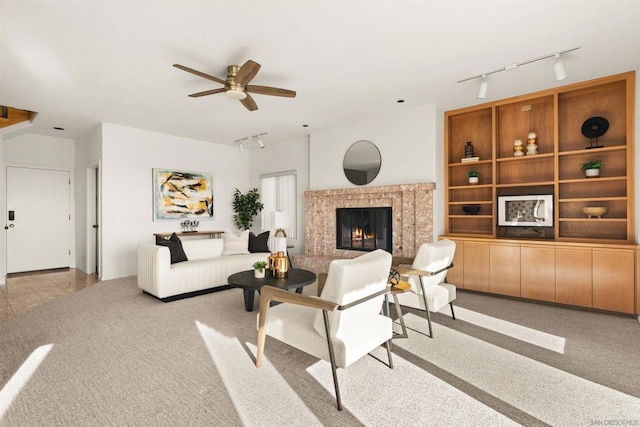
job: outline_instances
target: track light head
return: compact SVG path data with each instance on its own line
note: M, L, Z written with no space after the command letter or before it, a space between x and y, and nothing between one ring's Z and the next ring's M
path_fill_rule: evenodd
M242 142L240 142L238 146L239 152L242 153L243 153L244 148Z
M482 76L482 80L479 87L477 98L480 99L485 99L487 94L488 84L486 80L486 76L484 73Z
M265 144L262 142L260 138L258 138L257 141L258 144L261 149L265 148Z
M557 82L563 80L567 78L567 74L563 64L560 59L560 53L556 53L554 56L556 60L553 66L553 68Z

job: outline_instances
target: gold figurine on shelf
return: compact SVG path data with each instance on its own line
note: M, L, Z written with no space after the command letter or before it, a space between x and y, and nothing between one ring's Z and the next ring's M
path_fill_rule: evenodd
M536 143L537 134L534 132L530 132L528 135L527 146L527 150L526 155L528 156L533 155L537 155L538 153L537 149L538 147Z
M516 139L514 142L514 149L513 147L514 155L515 157L519 157L524 155L523 147L523 143L520 139Z

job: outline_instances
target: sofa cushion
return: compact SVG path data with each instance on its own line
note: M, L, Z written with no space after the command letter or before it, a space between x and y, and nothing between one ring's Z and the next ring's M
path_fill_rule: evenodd
M207 239L187 239L182 242L183 248L189 260L194 260L207 258L220 257L223 251L224 243L222 238L209 238Z
M223 236L224 244L222 255L224 256L231 255L236 255L249 254L248 245L249 234L249 230L243 231L237 234L227 228Z
M269 235L269 231L266 231L256 236L253 232L249 232L249 238L248 249L250 253L265 252L270 252L268 244Z
M170 252L171 264L187 261L188 259L183 249L181 240L179 238L174 232L169 239L164 238L160 236L156 236L156 245L168 247Z

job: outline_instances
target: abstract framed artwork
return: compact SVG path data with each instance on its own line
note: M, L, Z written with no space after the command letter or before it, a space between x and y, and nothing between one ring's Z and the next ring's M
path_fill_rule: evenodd
M213 175L205 173L153 168L153 199L154 221L166 221L190 219L214 219Z

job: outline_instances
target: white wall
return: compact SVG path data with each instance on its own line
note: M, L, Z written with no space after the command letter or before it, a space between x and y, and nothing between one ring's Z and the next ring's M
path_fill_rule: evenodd
M5 137L4 142L4 155L6 164L14 166L22 166L60 169L73 171L75 168L75 143L72 139L47 136L35 134L24 134L11 138Z
M6 175L4 163L3 146L3 135L0 133L0 174L2 175L2 179L0 179L0 211L2 214L4 219L0 222L0 226L4 227L6 224L6 220L7 216L5 208L5 199ZM5 254L6 240L6 233L0 229L0 285L4 285L6 282L6 258Z
M374 186L431 182L436 182L436 191L434 195L434 239L444 231L443 206L444 195L442 194L443 182L443 113L431 105L412 107L403 105L393 114L371 118L336 128L313 133L310 139L310 190L357 187L346 179L342 167L344 154L351 144L359 140L368 140L374 143L381 152L382 162L380 172L375 180L366 186Z
M69 263L71 268L75 268L76 256L75 223L76 223L75 192L76 179L75 174L75 141L71 139L25 133L14 137L5 136L2 143L3 147L4 166L18 166L69 171L71 179L70 200L71 223L69 236L71 253ZM4 186L6 184L6 167L2 169ZM6 257L2 256L2 263L6 270ZM5 193L2 193L3 206L6 200Z
M100 162L102 146L102 125L99 125L76 140L76 161L75 165L76 171L76 267L88 274L96 270L89 267L87 260L88 232L92 231L91 224L87 223L88 193L87 183L89 178L87 175L87 168L92 168ZM92 199L91 203L95 203Z
M154 222L152 203L152 168L163 168L214 173L214 201L215 219L211 221L201 221L199 229L205 230L233 228L232 192L237 188L244 192L249 189L249 161L234 147L221 145L116 125L102 123L102 213L102 280L137 275L137 245L141 242L153 242L153 232L179 231L179 221Z
M293 254L304 252L304 191L309 190L309 138L303 138L290 141L267 144L264 149L253 149L244 151L249 159L250 175L249 179L250 187L260 189L260 182L259 175L264 174L292 170L296 170L297 176L297 239L288 238L287 244L295 247L288 251ZM258 232L261 228L260 214L254 221L254 232Z

